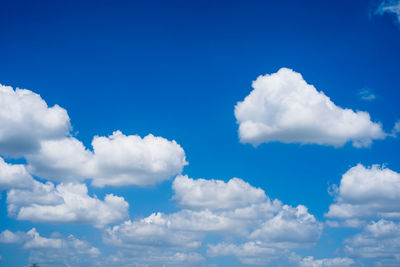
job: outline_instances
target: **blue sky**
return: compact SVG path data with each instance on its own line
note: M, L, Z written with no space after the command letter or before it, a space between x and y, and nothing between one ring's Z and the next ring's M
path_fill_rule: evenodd
M27 266L35 262L42 266L94 266L106 263L111 266L163 266L240 266L244 265L283 266L395 266L400 265L400 196L399 119L400 2L396 1L193 1L34 1L0 1L0 152L0 266Z

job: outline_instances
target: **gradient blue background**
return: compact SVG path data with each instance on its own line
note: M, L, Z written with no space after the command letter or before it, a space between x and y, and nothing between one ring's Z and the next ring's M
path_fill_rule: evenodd
M29 89L39 94L50 105L58 104L67 110L78 138L88 147L94 135L108 135L117 129L126 134L152 134L175 140L184 148L189 164L183 172L194 178L213 178L227 180L233 177L240 177L254 186L263 188L271 198L277 198L290 205L304 204L321 221L332 200L327 191L328 186L339 182L342 174L357 163L366 165L383 164L396 171L400 171L399 140L391 138L374 142L370 148L358 149L348 144L342 148L308 145L264 144L256 148L239 143L233 110L237 101L241 101L251 90L251 82L261 75L275 72L282 67L288 67L302 74L306 81L325 93L338 106L369 112L373 121L380 121L388 132L400 117L399 102L400 67L400 28L391 15L377 16L372 15L378 3L373 1L248 1L0 1L0 84ZM121 195L130 203L130 218L146 216L155 211L171 212L177 209L172 200L171 181L148 188L131 187L88 189L100 197L110 192ZM32 223L8 218L6 210L6 193L2 192L0 202L0 230L27 230L35 226L41 234L47 235L55 231L84 238L102 249L100 231L87 226ZM326 229L317 247L306 253L318 257L330 257L352 230ZM28 252L12 246L2 244L0 250L8 258L0 262L0 266L20 266L26 263ZM378 97L372 101L362 101L358 93L366 88ZM231 265L239 264L237 260L231 259Z

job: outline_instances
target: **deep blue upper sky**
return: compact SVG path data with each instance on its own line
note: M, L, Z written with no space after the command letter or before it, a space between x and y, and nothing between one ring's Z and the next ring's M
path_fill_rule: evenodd
M361 162L365 166L384 164L394 171L400 172L399 141L393 137L375 141L370 148L354 148L350 143L339 149L329 146L270 143L256 147L239 143L236 120L233 112L235 104L250 93L252 81L260 75L277 72L281 67L286 67L302 74L305 80L327 95L337 106L366 111L371 115L372 121L381 122L385 131L390 132L395 122L400 118L399 101L400 67L400 28L394 16L387 14L380 16L372 15L380 2L368 1L96 1L8 1L0 0L0 84L36 91L50 106L57 104L68 111L76 137L89 147L94 135L106 136L119 129L125 134L154 135L177 141L185 151L188 164L182 172L194 178L219 179L226 181L237 176L254 186L264 189L269 196L292 206L304 205L322 222L333 198L327 193L329 185L339 183L342 175L351 167ZM145 188L132 186L122 187L89 188L89 193L96 193L100 198L111 192L122 196L129 202L131 219L147 216L156 211L171 212L177 209L172 200L171 180ZM6 214L6 192L2 192L0 203L0 232L5 229L26 231L35 226L41 234L48 236L53 232L60 232L65 236L71 233L79 237L84 236L95 245L102 248L99 230L84 226L37 223L16 220ZM330 245L341 247L342 237L347 235L346 229L328 238L325 231L319 244L314 250L301 256L332 257L334 250ZM27 263L27 251L14 247L10 249L0 244L1 266L14 266ZM362 101L360 95L361 90L368 90L377 96L373 101ZM4 249L13 256L6 260ZM241 264L233 259L231 264Z

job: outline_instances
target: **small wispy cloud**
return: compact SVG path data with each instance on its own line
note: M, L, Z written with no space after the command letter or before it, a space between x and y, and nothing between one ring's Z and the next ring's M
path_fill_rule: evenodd
M381 3L375 11L375 15L383 15L386 13L392 14L395 15L396 18L398 23L400 23L400 0L386 0L382 2Z
M372 93L369 89L364 89L359 92L360 99L366 101L371 101L375 99L376 99L376 95Z

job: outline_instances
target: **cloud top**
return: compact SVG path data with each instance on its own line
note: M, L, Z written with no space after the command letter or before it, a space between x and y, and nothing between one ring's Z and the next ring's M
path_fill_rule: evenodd
M371 121L370 116L367 112L357 111L342 108L334 104L325 94L306 82L300 74L290 69L282 68L276 73L259 76L252 84L254 89L242 102L238 102L235 108L235 116L239 125L239 136L241 142L256 145L276 141L287 143L314 144L327 145L338 147L350 142L356 147L363 147L368 146L376 139L382 139L386 137L380 124Z

